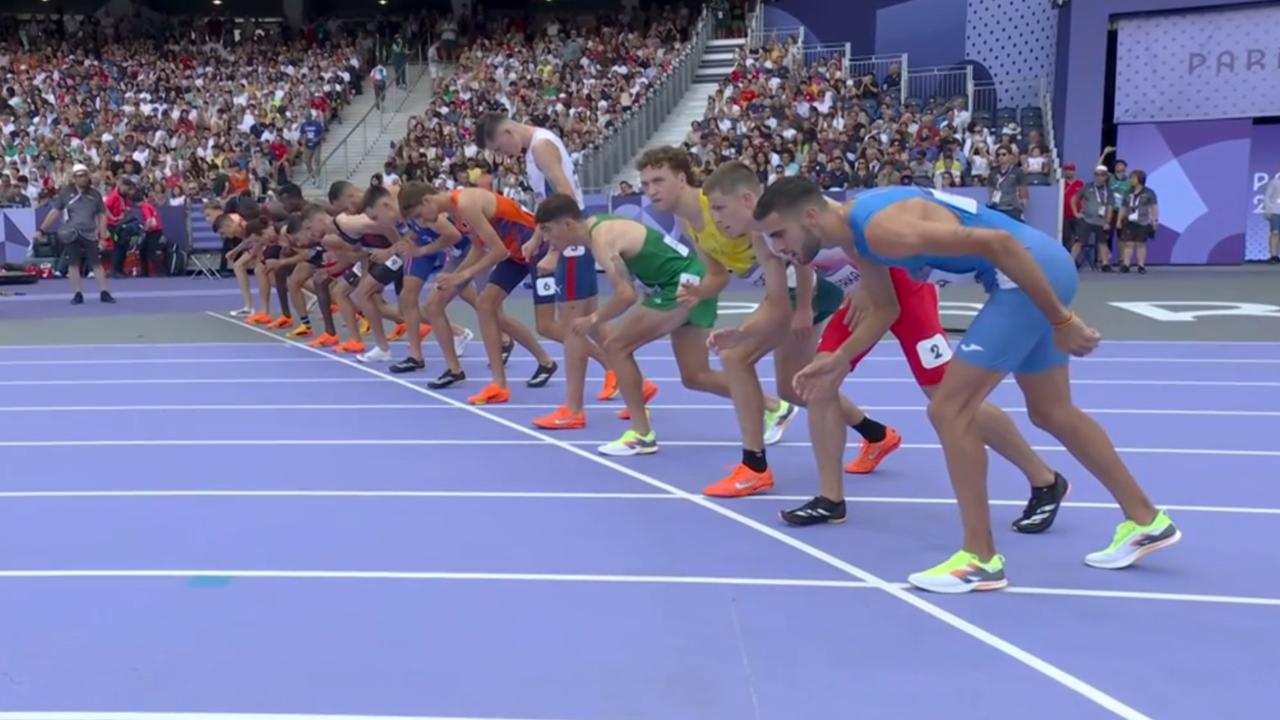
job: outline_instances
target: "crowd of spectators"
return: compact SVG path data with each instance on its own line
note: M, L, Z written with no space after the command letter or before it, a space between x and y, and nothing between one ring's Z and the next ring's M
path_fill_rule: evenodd
M4 166L0 176L0 204L39 204L70 183L73 166L84 165L90 169L95 185L109 189L125 176L156 202L180 204L192 193L225 197L251 188L260 193L291 181L296 162L306 159L312 163L327 127L362 84L378 39L365 29L325 22L294 33L279 23L160 19L141 15L118 21L55 15L0 21L0 149Z
M1015 123L994 130L972 116L965 97L901 100L902 70L894 64L881 79L872 74L848 76L840 59L805 65L794 38L778 38L757 49L741 51L735 67L709 101L703 120L693 123L684 143L706 174L726 160L739 160L754 168L763 184L781 177L799 175L811 178L830 190L909 184L938 188L989 184L995 177L1024 188L1028 181L1048 180L1052 171L1047 147L1038 129L1024 134Z
M524 186L524 158L504 158L480 146L474 134L476 120L487 111L504 111L515 119L549 129L560 135L576 161L587 148L600 141L627 112L645 102L652 87L667 74L690 40L696 17L691 8L642 4L642 8L570 20L553 17L537 24L522 18L489 21L481 15L471 19L470 28L447 21L437 29L455 31L460 42L446 49L447 34L442 33L437 53L457 59L453 71L439 82L434 102L421 114L410 119L407 137L392 149L384 175L430 182L443 187L482 183L515 198L526 199L530 189Z

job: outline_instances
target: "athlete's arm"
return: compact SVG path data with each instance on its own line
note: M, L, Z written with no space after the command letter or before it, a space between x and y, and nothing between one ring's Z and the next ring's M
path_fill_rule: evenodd
M1023 290L1051 324L1057 324L1068 318L1069 312L1059 299L1040 267L1017 239L1008 231L967 227L957 224L926 220L903 213L882 213L869 222L866 229L868 242L889 257L903 257L918 254L948 256L979 256L989 260Z
M705 267L705 275L697 285L682 285L677 294L682 303L691 305L703 300L717 297L727 285L730 279L730 273L723 263L703 251L699 244L695 240L693 244L695 251Z
M792 313L793 320L792 327L793 331L807 330L813 328L813 301L816 284L816 273L811 266L794 265L794 270L796 274L795 307Z
M532 151L536 165L546 178L554 192L571 196L576 195L572 182L565 174L563 170L563 159L558 148L553 142L544 139L533 144Z
M605 270L606 277L610 280L614 291L609 301L591 316L592 324L607 323L620 316L636 302L637 296L631 274L615 245L599 234L592 234L589 243L593 253Z
M437 234L437 239L415 250L412 255L420 257L442 252L454 246L461 240L462 236L455 226L449 221L446 214L441 214L436 221L427 226Z
M886 334L899 316L900 308L888 268L865 257L861 257L857 263L861 275L859 289L867 300L867 305L852 333L836 351L834 359L843 367L870 348Z
M340 229L345 233L352 236L375 235L382 236L392 243L397 242L400 238L400 233L393 223L375 220L362 213L355 215L343 215L338 218L341 222Z
M790 311L790 301L788 289L787 263L769 248L762 235L753 232L752 242L756 258L763 272L765 283L765 303L783 310Z
M461 268L457 271L466 281L473 280L478 275L489 271L508 258L510 254L485 213L483 205L475 196L464 193L458 203L459 219L473 231L483 246L484 253L477 261L465 269Z

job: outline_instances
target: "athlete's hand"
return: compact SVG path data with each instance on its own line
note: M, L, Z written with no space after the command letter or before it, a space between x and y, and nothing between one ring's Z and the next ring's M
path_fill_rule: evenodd
M812 336L814 325L814 315L811 303L802 307L798 304L791 317L791 331L794 339L803 342L808 340Z
M847 371L847 364L839 362L835 355L825 353L820 355L808 365L798 372L793 378L793 385L802 400L808 403L825 394L837 392L840 380Z
M851 332L861 321L865 314L867 306L867 299L865 291L858 287L846 295L845 299L841 306L845 312L845 324Z
M465 279L463 275L455 272L456 273L445 273L438 276L436 282L436 286L440 291L448 293L455 293L465 283Z
M370 258L373 262L380 263L385 263L395 252L395 247L387 248L370 251Z
M532 238L521 245L521 253L524 258L531 258L535 256L540 248L541 242L541 238Z
M703 300L700 290L700 285L693 283L682 283L677 291L677 301L680 306L687 308L691 308Z
M557 264L556 258L550 255L541 259L537 264L536 268L539 275L548 275L555 272ZM525 257L533 257L530 255L525 255Z
M1090 327L1074 313L1071 322L1064 327L1054 330L1054 339L1056 347L1061 350L1077 357L1083 357L1089 354L1097 347L1101 340L1101 334L1095 329Z
M597 324L598 320L596 315L593 313L587 316L574 319L571 324L570 328L573 333L579 336L584 337L588 336Z
M712 350L717 352L731 349L739 345L742 340L742 332L737 328L724 328L715 330L708 336L707 347Z
M278 260L268 260L264 262L265 271L268 273L274 273L279 267L282 261Z

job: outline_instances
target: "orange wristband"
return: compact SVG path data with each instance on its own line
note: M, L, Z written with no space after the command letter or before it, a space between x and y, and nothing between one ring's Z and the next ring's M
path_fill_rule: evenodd
M1052 324L1053 331L1063 329L1070 325L1074 320L1076 316L1075 316L1074 312L1069 311L1067 317L1062 321Z

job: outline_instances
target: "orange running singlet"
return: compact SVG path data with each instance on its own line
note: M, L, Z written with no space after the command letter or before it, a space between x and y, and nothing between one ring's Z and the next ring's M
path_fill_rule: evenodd
M494 196L496 203L495 211L489 218L491 224L501 239L512 259L522 263L528 262L521 252L522 246L532 237L536 229L536 223L534 215L506 196L488 191ZM464 188L457 188L450 193L450 201L453 208L453 215L460 225L466 225L461 220L457 207ZM459 227L460 231L471 236L475 241L483 245L483 238L468 228Z

